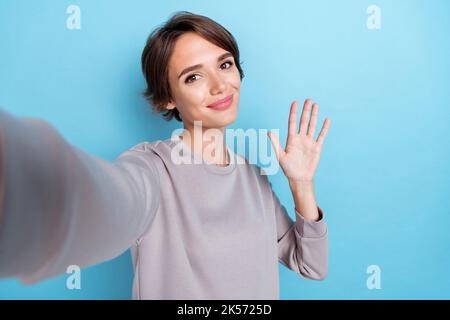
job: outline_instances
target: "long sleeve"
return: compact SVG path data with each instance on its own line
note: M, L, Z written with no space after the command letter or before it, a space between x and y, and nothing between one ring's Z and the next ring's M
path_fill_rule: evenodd
M320 217L319 221L305 220L295 208L296 220L295 222L290 218L285 207L281 204L279 199L272 188L272 184L269 182L274 202L277 226L278 248L278 257L280 262L304 278L314 280L322 280L326 278L328 270L328 235L327 226L324 220L324 215L322 209L318 207Z
M127 250L145 231L151 225L159 204L160 184L158 171L147 150L135 148L123 152L113 163L88 154L67 142L56 129L46 121L34 118L18 118L0 108L0 278L9 277L17 277L24 283L32 283L64 273L69 265L88 266L112 259Z

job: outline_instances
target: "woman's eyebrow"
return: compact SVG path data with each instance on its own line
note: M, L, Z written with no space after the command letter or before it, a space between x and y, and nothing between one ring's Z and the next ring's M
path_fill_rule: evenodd
M200 68L204 66L202 64L198 64L186 68L179 74L178 79L184 74L189 72ZM228 57L233 56L230 52L226 52L218 57L217 62L219 62L224 59Z

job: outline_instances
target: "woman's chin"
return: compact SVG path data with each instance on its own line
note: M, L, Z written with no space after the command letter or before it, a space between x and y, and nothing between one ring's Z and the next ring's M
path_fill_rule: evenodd
M217 125L213 127L225 127L235 122L237 118L237 112L233 111L234 112L225 113L218 119L216 118L214 122L218 124Z

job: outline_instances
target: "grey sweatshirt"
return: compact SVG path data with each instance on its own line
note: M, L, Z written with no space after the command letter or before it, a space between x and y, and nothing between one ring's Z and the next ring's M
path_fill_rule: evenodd
M224 167L204 162L178 137L152 142L142 142L123 152L112 162L88 154L67 142L57 130L46 121L34 118L18 118L0 108L0 277L16 277L25 283L33 283L65 273L69 264L85 267L109 260L131 248L134 270L133 299L279 299L278 261L305 279L320 280L326 278L328 267L328 233L322 209L318 206L320 221L305 220L294 208L296 219L292 220L274 192L268 178L259 167L226 147L232 163ZM174 151L191 159L190 163L179 164L173 160Z

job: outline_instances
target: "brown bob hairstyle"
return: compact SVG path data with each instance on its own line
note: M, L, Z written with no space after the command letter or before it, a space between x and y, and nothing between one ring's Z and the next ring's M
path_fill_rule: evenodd
M187 32L195 32L203 38L229 52L234 56L235 64L239 71L241 80L245 77L240 65L238 44L232 34L222 26L208 17L195 14L185 11L179 11L172 15L168 21L162 26L155 29L148 38L141 57L142 69L147 85L147 89L142 93L148 102L153 106L153 110L159 113L166 112L162 115L168 122L174 117L181 122L182 120L177 108L168 111L165 107L172 98L168 74L168 66L175 42L178 37Z

